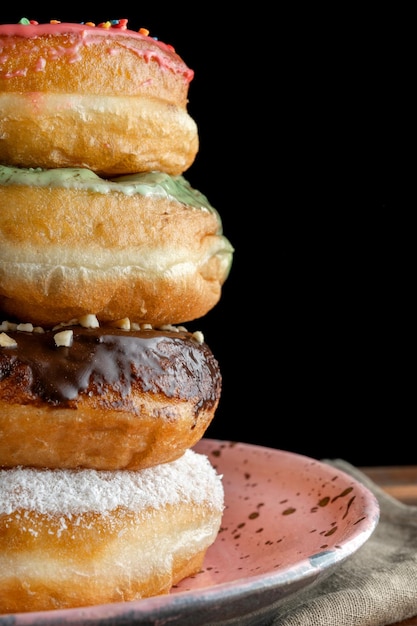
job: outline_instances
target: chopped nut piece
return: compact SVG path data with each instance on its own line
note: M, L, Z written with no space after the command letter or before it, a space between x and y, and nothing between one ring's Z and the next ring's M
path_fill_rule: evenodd
M0 330L5 330L3 331L12 330L16 330L18 324L7 321L3 321L1 325L0 326Z
M67 330L56 333L54 336L54 339L56 346L60 347L62 346L66 347L70 347L72 345L73 339L73 331L71 330Z
M123 330L130 330L131 328L130 318L124 318L122 319L117 320L114 322L114 326Z
M10 348L17 347L17 342L12 338L5 333L3 331L0 335L0 347L6 348Z
M203 343L204 341L204 336L202 332L200 331L195 331L192 335L196 342L197 341L199 343Z
M33 332L33 325L30 323L21 323L17 325L17 330L27 332Z
M166 324L161 326L160 325L160 330L167 331L175 332L179 332L179 328L171 324Z
M60 328L68 326L77 325L79 324L78 319L74 318L66 322L61 322L55 326L54 326L52 330L56 330Z
M79 325L86 328L98 328L99 326L99 322L97 318L94 314L88 314L86 315L81 317L78 321Z

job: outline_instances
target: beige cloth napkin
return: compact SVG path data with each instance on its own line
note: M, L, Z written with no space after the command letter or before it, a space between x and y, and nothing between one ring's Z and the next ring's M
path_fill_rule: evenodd
M345 461L337 459L324 461L331 464L351 475L371 490L377 497L380 507L380 520L374 532L362 547L319 583L296 593L280 604L275 616L265 623L271 626L385 626L417 615L417 506L411 506L401 503L384 492L356 468Z

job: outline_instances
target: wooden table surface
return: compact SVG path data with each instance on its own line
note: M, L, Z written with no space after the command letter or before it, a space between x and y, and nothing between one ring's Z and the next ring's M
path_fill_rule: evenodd
M417 505L417 465L407 466L361 467L360 469L379 486L392 496L406 504ZM417 626L417 616L400 622L396 622L394 626Z

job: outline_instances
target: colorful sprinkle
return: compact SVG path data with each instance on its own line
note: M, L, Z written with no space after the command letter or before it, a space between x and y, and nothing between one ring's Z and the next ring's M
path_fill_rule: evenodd
M126 29L128 20L126 19L122 19L115 21L116 22L114 26L116 28Z
M80 24L92 27L104 28L108 29L112 28L126 30L128 21L128 20L124 18L117 20L111 20L104 22L102 22L97 25L94 23L89 21L87 22L80 22ZM39 22L25 18L21 18L21 20L17 23L24 25L38 25ZM145 28L139 28L138 33L145 36L149 36L149 30ZM56 20L50 20L49 24L59 24L63 22Z

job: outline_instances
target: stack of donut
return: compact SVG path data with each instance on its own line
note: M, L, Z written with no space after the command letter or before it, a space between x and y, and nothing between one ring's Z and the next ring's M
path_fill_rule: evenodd
M54 22L43 24L23 19L17 24L0 25L0 613L48 610L133 600L168 592L179 580L200 570L207 550L219 532L224 505L222 480L206 456L191 450L208 428L219 403L222 383L219 365L200 331L190 333L183 324L199 319L217 304L232 262L233 248L223 233L220 216L203 194L192 188L183 175L198 152L197 126L187 112L188 92L193 73L171 47L151 37L147 31L127 29L127 20L79 24Z

